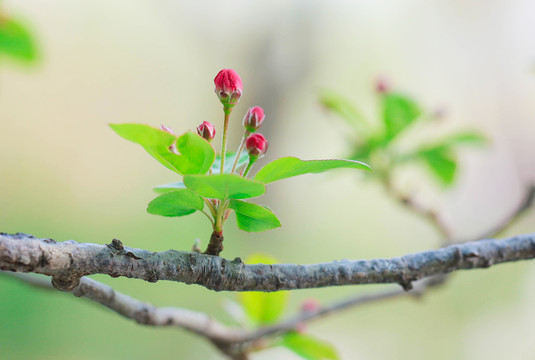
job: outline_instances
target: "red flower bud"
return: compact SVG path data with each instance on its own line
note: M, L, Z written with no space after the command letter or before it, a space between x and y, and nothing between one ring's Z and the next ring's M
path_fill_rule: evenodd
M197 133L206 140L210 142L214 139L216 131L214 125L207 121L203 121L203 123L198 126L197 129Z
M250 156L257 158L263 155L267 150L268 146L268 142L262 134L256 133L249 136L246 141L246 148Z
M243 122L245 129L249 132L253 132L260 128L265 118L264 111L261 107L256 106L249 109L245 115Z
M215 91L220 100L224 104L235 105L239 100L241 96L243 89L242 81L238 74L232 69L222 69L216 76L214 80L215 87Z

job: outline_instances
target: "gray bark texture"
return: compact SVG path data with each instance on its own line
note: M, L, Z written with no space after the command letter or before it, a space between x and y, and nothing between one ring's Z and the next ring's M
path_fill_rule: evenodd
M284 264L267 265L263 264L246 265L238 258L231 261L217 256L172 250L156 252L126 247L118 240L114 239L111 244L101 245L71 241L59 242L49 239L41 239L21 233L11 235L1 233L0 238L0 270L21 272L32 272L51 276L53 285L60 290L70 291L79 285L82 276L94 274L107 274L113 277L123 276L152 282L167 280L200 285L215 291L274 291L362 284L398 283L406 290L410 290L413 281L430 276L440 275L463 269L486 268L499 263L535 258L535 234L520 235L501 240L483 240L453 245L435 250L426 251L388 259L358 260L344 260L308 265Z

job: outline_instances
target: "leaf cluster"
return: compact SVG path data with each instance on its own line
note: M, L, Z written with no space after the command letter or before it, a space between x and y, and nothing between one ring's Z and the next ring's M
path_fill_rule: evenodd
M372 164L377 175L386 177L395 166L410 163L423 164L437 182L445 187L453 184L458 170L458 150L461 145L484 145L487 141L482 135L470 131L454 133L445 137L418 144L414 149L404 150L398 145L404 137L410 137L412 127L422 127L436 120L436 116L425 113L420 105L412 98L402 93L391 91L378 92L380 120L374 123L370 122L348 99L334 92L325 92L321 99L323 105L344 120L352 129L355 135L352 145L351 159L363 161Z

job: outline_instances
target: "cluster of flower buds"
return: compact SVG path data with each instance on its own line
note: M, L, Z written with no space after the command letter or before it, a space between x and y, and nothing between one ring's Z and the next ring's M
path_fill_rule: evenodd
M265 117L264 110L258 106L249 108L243 119L243 125L246 132L245 147L249 153L251 161L255 161L265 153L268 147L268 143L263 135L253 133L262 126ZM216 76L214 80L216 94L223 105L226 115L240 99L243 89L243 85L240 77L233 69L222 69ZM203 124L197 128L198 133L207 140L211 140L215 134L215 130L211 124L207 122L203 122ZM209 124L210 126L203 127L204 124Z
M239 100L243 91L242 81L238 74L234 70L230 69L222 69L216 76L214 80L215 87L215 91L221 102L225 107L226 111L231 109Z

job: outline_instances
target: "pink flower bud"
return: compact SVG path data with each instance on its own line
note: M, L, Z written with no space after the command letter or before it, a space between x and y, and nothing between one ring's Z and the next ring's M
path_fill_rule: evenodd
M256 133L249 136L246 141L246 148L250 156L257 158L263 155L267 150L268 146L268 142L262 134Z
M257 106L249 108L244 118L243 125L247 131L252 133L253 132L260 128L265 118L264 111L261 107Z
M216 131L214 125L207 121L203 121L203 123L198 126L197 129L197 133L206 140L210 142L214 139Z
M308 298L303 301L301 305L301 310L304 312L314 312L319 310L321 306L319 301L317 299L313 298Z
M161 126L161 130L162 130L170 134L174 135L174 131L170 128L162 124Z
M214 80L215 87L215 91L219 98L222 103L225 104L235 105L239 100L241 96L243 89L242 81L238 74L232 69L222 69L216 76Z
M160 129L172 135L175 135L173 130L170 128L162 124ZM168 148L170 152L175 153L173 154L178 154L178 151L175 143L173 141L173 144Z
M388 78L382 76L378 78L377 78L375 86L376 90L379 94L383 94L389 92L391 87L390 84L390 82Z

